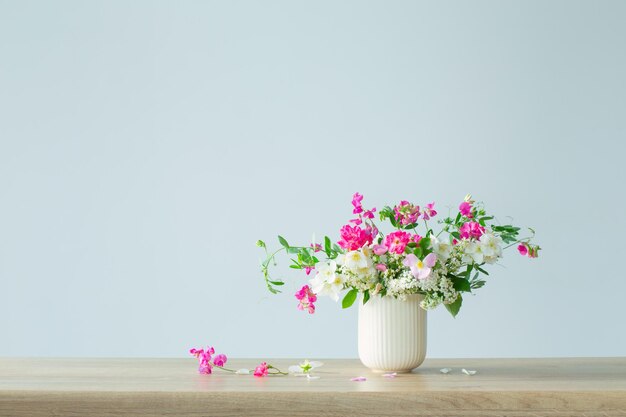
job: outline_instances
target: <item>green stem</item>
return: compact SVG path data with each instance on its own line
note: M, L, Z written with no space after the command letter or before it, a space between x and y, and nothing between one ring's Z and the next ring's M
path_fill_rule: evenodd
M518 240L504 247L503 250L504 250L512 246L516 245L520 243L529 243L530 239L532 239L532 237L527 237Z
M274 370L277 372L271 372L271 373L268 371L269 375L288 375L288 373L280 371L279 369L271 365L268 365L268 370L273 369Z
M237 371L232 369L231 369L220 366L214 365L217 368L224 370L224 371L233 372L233 373Z

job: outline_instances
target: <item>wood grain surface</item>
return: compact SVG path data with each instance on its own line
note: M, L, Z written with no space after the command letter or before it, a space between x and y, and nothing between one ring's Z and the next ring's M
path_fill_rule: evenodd
M321 378L314 380L290 376L261 378L229 374L219 371L212 375L197 375L195 359L51 359L8 358L0 360L0 417L41 416L291 416L516 416L626 416L626 358L518 359L430 359L412 373L390 378L369 371L356 360L322 360L326 363L316 374ZM234 368L254 368L259 359L233 359L227 364ZM276 359L268 362L285 369L299 360ZM461 373L462 368L477 370L476 375L468 376ZM365 376L366 382L352 382L350 377ZM439 370L444 367L453 368L446 376Z

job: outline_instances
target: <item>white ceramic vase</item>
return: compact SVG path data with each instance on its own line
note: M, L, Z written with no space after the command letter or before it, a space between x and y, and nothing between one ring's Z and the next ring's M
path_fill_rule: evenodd
M418 295L409 295L404 301L389 297L372 296L365 305L359 300L358 334L358 346L359 358L364 365L376 372L408 372L417 367L423 362L426 352L426 340L427 312L419 305L424 296Z

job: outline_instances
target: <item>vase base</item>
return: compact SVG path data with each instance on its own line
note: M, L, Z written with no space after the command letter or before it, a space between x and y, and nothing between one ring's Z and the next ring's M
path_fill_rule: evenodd
M375 369L371 369L372 372L377 373L399 373L397 374L406 373L410 373L416 368L410 368L412 369L394 370L385 370Z

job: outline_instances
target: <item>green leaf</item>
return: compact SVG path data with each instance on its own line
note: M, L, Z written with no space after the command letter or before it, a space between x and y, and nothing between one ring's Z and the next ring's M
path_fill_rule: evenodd
M286 252L290 254L297 254L301 251L297 248L293 247L288 247L287 249L286 247Z
M454 289L460 292L471 292L471 286L469 281L463 278L451 278L451 280L453 284Z
M278 236L279 243L286 249L288 249L290 247L288 243L282 236Z
M345 296L342 301L342 308L349 308L355 301L357 297L358 291L357 289L352 288Z
M366 304L370 298L370 295L369 290L367 290L364 292L363 299L363 304Z
M420 246L413 251L414 255L421 259L423 252L422 248Z
M422 238L419 243L420 247L425 251L430 247L431 239L426 237L424 238Z
M265 248L266 246L265 242L261 240L257 240L256 245L259 247Z
M453 317L456 317L461 307L462 303L462 297L460 293L457 298L453 303L449 304L445 304L446 309L448 310Z
M281 286L284 285L284 282L280 281L267 281L273 285L277 286Z
M324 249L327 256L330 257L331 255L331 241L329 237L327 236L325 236L324 241Z
M301 266L296 264L293 264L289 266L290 268L295 269L299 269L299 270L303 268Z
M486 275L488 275L490 274L478 265L475 264L474 267L476 269L482 273Z
M470 264L466 266L468 267L467 268L463 275L465 279L469 280L470 275L474 264Z
M472 289L476 289L480 288L484 286L486 282L483 280L476 280L471 283L471 287Z

